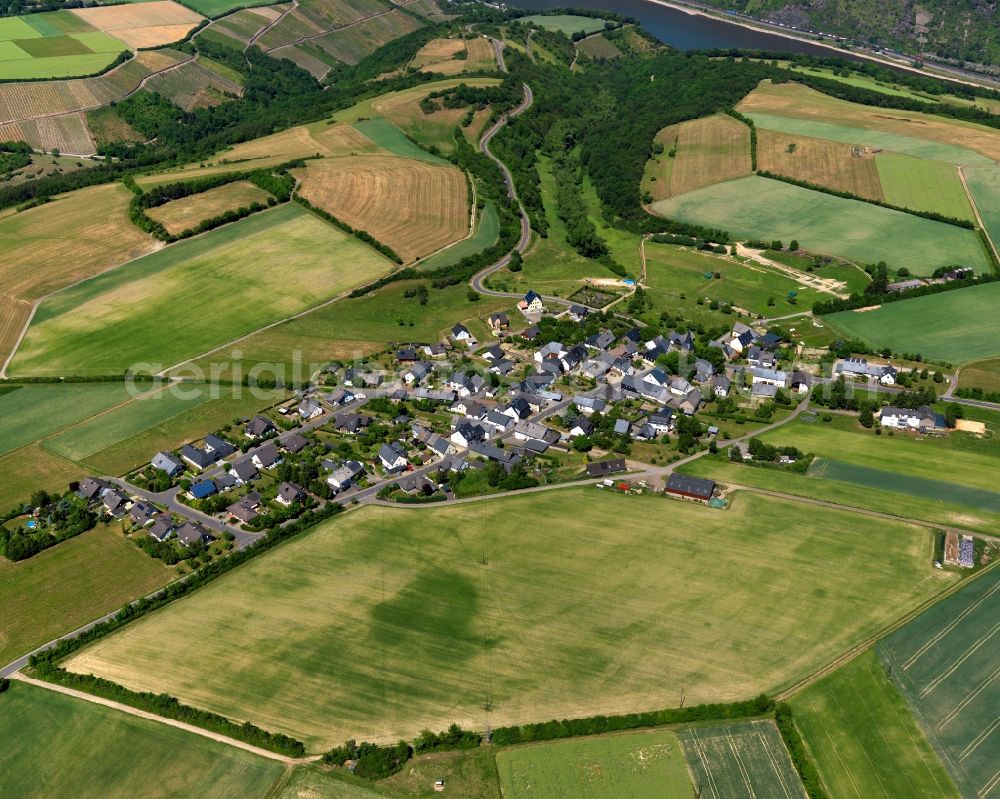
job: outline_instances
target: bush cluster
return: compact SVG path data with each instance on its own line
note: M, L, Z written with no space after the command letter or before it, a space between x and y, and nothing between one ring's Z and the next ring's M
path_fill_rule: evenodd
M828 799L828 795L823 787L819 774L795 726L791 707L786 703L782 702L777 704L775 708L775 720L779 731L807 793L810 799Z

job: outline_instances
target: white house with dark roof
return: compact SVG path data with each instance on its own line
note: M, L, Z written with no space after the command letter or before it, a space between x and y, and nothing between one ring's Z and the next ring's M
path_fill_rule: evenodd
M898 374L897 370L890 364L883 365L869 363L865 358L849 358L838 361L833 372L850 377L864 377L876 380L883 385L894 385Z
M937 418L929 406L922 406L916 409L910 409L887 406L881 409L879 416L882 426L898 429L903 429L917 431L926 431L935 429L938 425Z
M518 304L518 308L524 313L529 314L541 313L545 310L542 298L534 290L529 290L523 298Z
M151 460L151 465L154 469L163 470L171 479L184 472L183 462L171 453L162 451L157 453Z

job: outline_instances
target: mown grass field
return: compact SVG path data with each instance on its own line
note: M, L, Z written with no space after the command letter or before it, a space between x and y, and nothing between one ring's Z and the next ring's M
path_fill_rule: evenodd
M862 339L878 347L889 347L893 350L920 354L924 357L958 363L1000 354L1000 316L995 312L1000 298L1000 283L992 283L887 304L876 310L864 312L844 311L823 318L832 325L848 334Z
M991 490L996 490L996 481L990 473L996 467L1000 453L1000 440L989 439L981 440L968 433L953 433L943 437L920 437L899 432L892 436L875 434L873 430L862 428L854 417L837 415L831 422L797 420L761 436L762 440L775 445L794 445L803 451L834 460L866 466L873 466L902 475L944 480L953 483ZM947 462L947 471L942 473L941 462Z
M124 383L91 383L93 384L27 385L0 396L0 454L6 453L33 442L63 428L77 423L111 407L129 400L130 396Z
M882 153L874 157L886 202L900 207L933 212L956 218L975 221L973 210L963 187L956 167L950 164L893 153Z
M604 20L598 18L567 14L560 14L556 15L538 15L520 18L523 24L534 25L549 30L557 31L570 36L575 33L581 32L589 34L598 32L604 28Z
M164 225L167 231L172 234L178 234L186 230L195 228L201 221L219 216L228 211L248 207L254 203L266 204L271 195L248 181L236 181L191 196L169 202L163 205L147 210L147 215Z
M844 199L755 175L710 186L653 204L653 211L668 218L725 229L737 238L798 240L801 247L815 253L839 256L862 263L885 261L893 268L905 266L916 275L929 275L939 266L963 264L985 273L991 266L978 235L973 231L853 200Z
M492 68L496 66L495 54L491 43L482 37L470 39L434 39L422 47L411 61L409 66L441 75L452 75Z
M987 392L1000 393L1000 358L995 358L974 362L963 366L959 378L959 387L966 388L980 388Z
M170 581L171 573L161 562L153 559L121 535L120 529L101 526L57 545L17 564L0 557L0 608L4 622L0 630L0 663L7 664L57 636L68 633L106 613L116 610L126 602L147 594Z
M725 114L717 114L712 116L680 123L666 127L657 134L655 141L664 147L664 152L653 156L646 166L643 187L655 200L660 200L733 178L749 175L751 171L750 127ZM671 158L669 154L675 148L675 156Z
M578 52L583 55L593 58L600 59L612 59L620 57L623 54L620 48L612 42L608 40L604 35L599 36L593 36L579 42L577 45Z
M49 203L18 213L11 209L0 213L0 293L20 299L36 300L55 290L157 249L162 245L133 225L128 219L127 210L132 193L121 184L112 183L84 189L59 196ZM24 269L22 264L32 264L31 270Z
M295 319L254 335L209 357L196 361L196 367L208 369L214 364L229 363L243 369L244 374L257 363L273 364L286 375L294 375L296 359L304 365L298 373L303 379L332 360L348 360L382 350L388 342L437 341L444 327L463 321L480 341L486 341L485 319L495 310L511 310L512 302L509 298L485 298L470 304L465 285L429 290L427 305L420 305L417 297L405 297L405 291L417 287L416 281L402 281L391 284L359 298L346 298Z
M497 752L496 760L505 799L552 799L556 797L577 797L581 799L616 799L621 796L636 799L652 799L666 796L672 799L693 799L694 793L676 734L670 729L611 736L585 738L504 749Z
M810 307L813 302L829 297L773 269L757 264L743 264L672 245L661 245L646 242L648 292L651 298L665 309L672 305L693 303L699 298L736 305L756 313L775 316ZM790 304L787 297L791 291L797 292L796 303ZM716 272L722 277L714 278Z
M1000 629L1000 571L992 567L980 577L884 639L876 646L879 658L927 733L931 742L965 796L994 797L1000 794L1000 724L996 711L1000 703L1000 668L996 661L996 637Z
M763 129L757 129L757 156L759 169L875 200L884 200L883 192L875 160L872 156L854 157L851 144Z
M82 479L86 474L81 466L45 452L39 444L33 444L0 456L0 508L5 510L26 504L33 493L40 489L60 493L66 491L71 481Z
M315 750L346 739L392 739L455 722L470 727L677 705L683 687L687 703L741 698L794 682L954 581L954 575L929 569L930 535L920 529L753 496L740 496L726 513L657 498L610 496L588 487L424 511L427 521L414 526L412 512L370 507L329 523L69 659L68 668L102 675L134 688L169 692L190 703L298 736ZM694 529L711 546L694 546L690 533ZM536 547L538 529L546 530L546 548ZM193 645L199 650L194 664L184 653Z
M301 182L300 194L307 200L357 229L364 230L390 247L407 263L467 236L469 229L468 189L465 175L457 167L432 165L426 162L392 156L363 155L309 162L307 169L295 171Z
M152 364L154 372L298 312L392 271L393 264L369 247L294 204L285 205L179 243L115 271L84 282L42 303L10 369L13 374L104 373L124 370L138 363Z
M4 694L0 722L0 734L5 742L4 769L0 771L0 792L9 799L41 799L58 796L121 798L194 796L211 798L263 796L283 771L281 764L187 732L32 685L17 682Z
M963 169L963 173L986 231L996 247L1000 247L1000 189L1000 167L976 167Z
M152 48L162 46L182 40L203 18L200 14L172 0L152 0L148 2L125 3L111 7L96 7L75 9L74 13L95 28L123 42L132 48Z
M679 735L696 787L697 796L707 799L726 799L739 796L764 796L775 799L806 799L805 792L778 731L772 721L751 721L706 728L696 727L680 731Z
M958 164L989 165L1000 158L1000 139L993 128L919 112L890 110L840 100L794 82L777 85L765 81L737 105L738 110L752 117L760 127L881 148L890 151Z
M397 156L439 165L446 165L450 163L443 159L430 153L417 145L406 136L401 129L388 119L383 117L360 120L354 124L354 128L378 147L387 152Z
M914 799L958 799L958 791L922 732L902 697L887 677L884 668L871 649L793 697L791 702L796 725L807 744L830 795L843 799L893 799L903 796Z

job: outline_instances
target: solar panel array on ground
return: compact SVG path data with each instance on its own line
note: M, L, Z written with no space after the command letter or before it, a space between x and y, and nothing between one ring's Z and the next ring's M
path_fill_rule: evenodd
M996 658L1000 635L1000 569L993 568L879 643L878 652L964 796L970 799L995 799L1000 796L1000 661Z

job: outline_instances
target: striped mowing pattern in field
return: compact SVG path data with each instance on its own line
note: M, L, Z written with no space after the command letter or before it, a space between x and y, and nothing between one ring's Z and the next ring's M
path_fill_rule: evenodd
M1000 796L1000 667L996 655L1000 632L1000 570L994 568L879 643L877 652L904 696L965 797L969 799L994 799Z
M806 795L775 725L769 721L751 721L710 728L692 728L678 733L690 769L693 774L697 794L704 799L730 799L734 797L767 797L771 799L806 799Z

